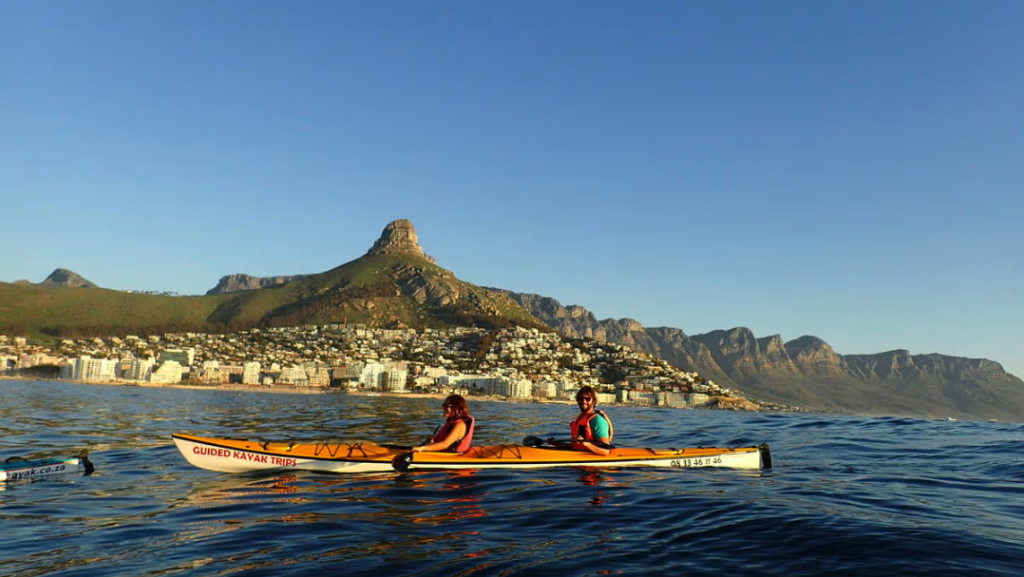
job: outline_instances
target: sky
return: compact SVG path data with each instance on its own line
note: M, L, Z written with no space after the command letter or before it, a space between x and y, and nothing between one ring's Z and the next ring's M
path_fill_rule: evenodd
M69 268L102 287L203 294L229 273L264 276L321 272L360 257L395 218L411 219L426 252L466 282L543 295L586 307L599 318L630 318L695 334L740 326L788 341L809 334L823 339L842 355L899 350L991 359L1024 378L1024 73L1024 2L1007 1L845 1L447 2L58 0L0 3L0 281L43 281L55 268Z

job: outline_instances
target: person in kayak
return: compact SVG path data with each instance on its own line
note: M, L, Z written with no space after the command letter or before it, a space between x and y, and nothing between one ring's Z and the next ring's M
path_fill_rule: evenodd
M587 450L593 453L604 456L610 453L613 430L610 418L602 411L597 410L597 394L591 386L585 385L576 393L576 400L581 412L570 425L572 441L568 443L551 438L547 439L548 444L556 447L571 448L578 450Z
M452 394L444 400L442 407L446 419L444 423L438 427L425 445L415 446L410 450L414 453L425 451L439 452L448 451L459 453L464 453L470 448L475 427L475 420L470 414L466 401L462 396Z

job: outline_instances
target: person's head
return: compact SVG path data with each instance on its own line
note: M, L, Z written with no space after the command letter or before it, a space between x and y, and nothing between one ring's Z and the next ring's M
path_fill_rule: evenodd
M585 385L579 389L575 397L579 407L582 412L586 412L591 409L596 407L597 403L597 394L591 386Z
M451 419L463 419L470 416L466 400L460 395L453 394L449 396L443 401L442 405L446 418Z

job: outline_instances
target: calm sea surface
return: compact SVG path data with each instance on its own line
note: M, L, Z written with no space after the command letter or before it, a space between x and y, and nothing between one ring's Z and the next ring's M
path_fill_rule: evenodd
M556 469L529 471L433 472L339 475L304 473L229 475L194 468L183 459L170 441L173 432L284 440L368 440L416 443L440 420L439 401L330 394L310 395L102 386L46 382L0 381L0 456L65 456L87 447L98 470L92 476L0 483L0 575L120 576L167 575L881 575L1023 575L1024 571L1024 425L815 415L782 415L610 407L619 445L660 447L771 444L775 469L763 472L699 469ZM471 401L480 444L516 441L528 434L547 436L564 433L575 407Z

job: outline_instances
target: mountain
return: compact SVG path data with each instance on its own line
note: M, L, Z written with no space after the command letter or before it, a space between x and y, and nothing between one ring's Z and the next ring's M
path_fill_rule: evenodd
M40 286L53 287L88 288L97 288L97 285L89 281L72 271L58 267L46 279L39 284Z
M439 328L451 326L497 327L515 325L552 330L508 297L459 280L453 273L437 265L434 259L423 252L411 221L399 219L387 225L381 236L364 256L323 273L310 275L268 288L202 296L182 297L139 294L95 288L69 291L48 287L0 283L0 311L6 311L0 325L0 333L61 336L97 336L127 334L156 334L166 332L228 332L245 328L335 323L365 324L377 327Z
M215 287L207 291L206 295L211 295L224 294L272 287L282 285L292 281L301 279L312 275L297 275L265 277L256 277L241 273L223 276Z
M933 354L913 355L903 349L870 355L839 355L822 339L807 335L785 343L779 335L758 338L742 327L689 336L679 329L668 327L647 328L632 319L599 319L581 306L565 306L548 297L480 287L460 280L423 251L411 221L398 219L388 225L364 256L319 274L259 278L241 274L224 277L207 295L184 297L131 293L99 288L71 271L57 269L43 284L0 283L0 334L67 336L145 335L172 332L230 332L246 328L335 323L414 329L456 326L500 327L514 324L557 331L568 337L583 337L623 344L662 358L685 371L695 371L720 385L740 390L755 399L804 407L860 413L942 417L1024 419L1024 383L993 361Z
M986 359L974 359L937 354L911 355L908 351L898 350L869 355L840 355L818 337L804 336L785 343L779 335L758 338L748 329L742 327L689 336L679 329L666 327L646 328L632 319L597 320L591 312L577 305L564 306L550 297L493 289L507 295L565 336L590 338L624 344L659 357L684 370L695 371L722 386L736 388L755 399L798 406L855 413L1010 420L1024 420L1024 381L1004 371L1000 364Z

